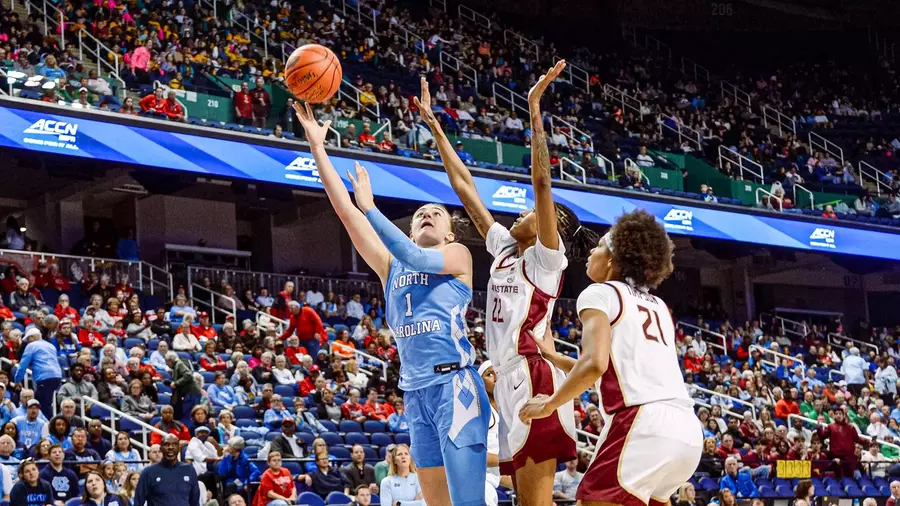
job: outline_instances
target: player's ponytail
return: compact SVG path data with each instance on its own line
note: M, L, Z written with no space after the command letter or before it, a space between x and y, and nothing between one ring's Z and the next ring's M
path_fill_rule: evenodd
M557 227L563 242L567 244L566 257L571 261L584 261L589 255L591 250L598 244L599 236L594 232L581 224L577 216L568 206L555 202L557 218Z

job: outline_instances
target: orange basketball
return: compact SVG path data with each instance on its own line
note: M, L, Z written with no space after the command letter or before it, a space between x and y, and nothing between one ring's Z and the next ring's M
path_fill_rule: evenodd
M339 89L342 78L342 68L335 54L329 48L316 44L309 44L296 49L289 57L284 71L285 83L292 93L302 100L311 103L322 103L328 101Z

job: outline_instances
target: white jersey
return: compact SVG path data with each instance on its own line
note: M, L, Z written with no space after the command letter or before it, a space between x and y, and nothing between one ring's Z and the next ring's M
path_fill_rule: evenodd
M678 361L675 343L675 329L668 307L661 299L622 282L593 283L581 293L577 301L577 310L579 314L588 309L602 310L609 317L611 325L611 347L609 368L595 384L601 400L601 409L607 416L628 407L669 400L689 407L693 407L693 402L688 395Z
M548 320L561 287L562 276L567 264L564 244L559 239L560 250L552 250L545 247L538 241L526 250L522 256L517 256L517 244L506 227L496 222L490 228L486 237L486 249L494 258L487 290L486 339L489 357L495 368L503 368L506 364L519 356L535 355L539 353L535 344L525 332L530 330L536 338L543 338Z

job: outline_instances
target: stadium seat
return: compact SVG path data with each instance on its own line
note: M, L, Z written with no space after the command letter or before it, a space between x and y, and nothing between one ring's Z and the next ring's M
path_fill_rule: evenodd
M393 444L393 439L389 433L372 433L370 443L376 446L385 446Z
M253 419L255 420L257 416L255 411L252 407L248 406L237 406L232 410L233 414L236 419Z
M363 427L364 432L369 433L374 433L383 432L387 431L385 422L369 420L369 421L364 422Z
M289 385L283 385L279 384L274 386L274 393L283 397L292 397L296 391L296 388ZM285 406L290 406L291 404L286 401L284 401Z
M326 443L329 447L333 446L344 445L344 439L337 433L330 432L326 432L319 435Z
M370 443L369 438L363 433L350 432L346 434L344 439L347 445L355 445L359 444L364 445L369 445Z
M298 432L297 436L302 442L308 446L311 446L316 438L314 434L307 432Z
M329 447L329 453L337 459L342 462L349 461L351 455L349 450L343 446L335 446L333 447Z
M305 474L305 470L303 464L296 462L289 461L283 463L284 468L290 471L291 475L294 476Z
M408 433L398 433L394 435L395 439L396 444L402 444L409 445L410 443L410 437Z
M159 404L164 405L169 405L171 401L171 394L167 393L160 393L158 394Z
M700 489L706 491L715 491L719 489L719 485L717 481L709 477L704 477L700 479L699 484Z
M324 427L330 432L338 432L338 427L333 421L329 420L319 420L319 421L322 425ZM309 410L312 411L312 408Z
M780 484L781 485L776 485L775 489L775 493L777 497L784 498L789 498L794 496L794 492L792 487L788 485Z
M326 504L331 505L347 505L355 503L350 497L343 493L339 492L332 492L328 494L326 500Z
M259 426L259 422L255 419L250 419L243 418L235 420L235 425L240 428L253 428Z
M297 499L297 503L306 506L325 506L326 504L324 500L318 495L313 492L304 492L300 493Z
M363 432L362 426L358 422L350 420L341 420L339 427L339 431L343 433L356 432Z

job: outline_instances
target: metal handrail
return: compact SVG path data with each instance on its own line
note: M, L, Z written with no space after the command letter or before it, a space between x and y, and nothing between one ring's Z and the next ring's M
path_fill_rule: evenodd
M256 311L256 322L258 328L264 328L268 331L268 323L273 323L277 324L275 330L279 335L286 331L289 326L289 322L285 320L261 311Z
M217 310L223 312L227 315L231 316L236 320L237 309L235 301L231 298L195 283L189 284L189 292L188 296L195 306L198 304L208 305L212 323L216 323ZM219 307L216 304L220 297L225 297L231 305L231 312L227 309ZM209 296L209 303L194 294L195 290L202 292L208 292Z
M701 77L702 77L705 82L709 83L710 81L711 74L708 69L685 57L681 57L680 60L682 72L686 75L689 76L693 75L694 80L699 82Z
M0 357L0 363L4 364L8 364L10 367L10 371L13 372L13 376L14 378L14 373L18 366L17 362L4 357ZM23 387L29 389L31 388L30 384L32 379L32 371L27 368L23 382ZM57 402L54 402L54 412L55 414L56 406Z
M750 346L748 351L751 353L755 350L759 350L763 353L768 353L780 358L786 359L792 362L793 364L791 368L795 367L799 365L802 369L804 376L806 375L807 368L803 361L798 359L774 350L768 349L759 345L754 344ZM781 364L776 363L776 366Z
M580 358L581 350L579 346L575 344L556 338L554 338L555 344L560 345L564 347L569 348L574 350L576 354L576 359Z
M603 95L609 97L612 101L621 103L623 111L627 109L631 109L637 113L639 118L644 116L644 104L637 98L609 84L604 84L603 89Z
M172 274L166 270L144 261L140 261L140 265L138 281L138 288L144 293L145 279L150 295L155 295L160 288L164 288L168 296L168 301L174 300L174 286ZM164 281L157 279L161 277ZM145 268L147 273L145 275Z
M85 405L85 399L90 403L108 411L110 424L108 427L101 424L102 430L112 435L114 441L118 432L117 428L116 418L121 419L128 420L140 427L142 436L142 441L138 441L129 437L132 443L145 451L149 451L150 445L147 436L148 432L159 435L165 438L168 434L144 421L100 401L89 397L81 397L79 401L82 415L86 417L89 415Z
M567 81L574 86L576 85L576 80L582 84L586 92L590 94L590 74L584 69L574 64L567 62L565 72L567 76Z
M757 417L757 408L753 403L736 398L729 395L718 392L695 385L690 385L693 389L710 394L711 396L715 396L728 399L734 403L749 406L752 413L754 419L758 418Z
M357 22L362 26L364 26L363 19L370 21L373 34L378 36L377 27L377 11L371 7L367 7L368 12L364 12L362 0L356 0L355 5L355 9L357 13ZM347 0L343 0L345 16L346 14L346 8L349 3L352 11L354 7L353 3Z
M828 370L828 374L829 380L833 380L833 375L838 374L836 375L845 376L845 374L839 370L837 370L832 368Z
M446 0L429 0L429 4L433 7L435 3L437 3L441 6L443 11L446 13L447 11L447 4Z
M279 292L286 281L292 281L298 289L302 286L301 281L307 283L318 282L321 290L326 291L333 291L340 294L340 290L345 289L351 290L361 288L371 294L381 292L383 288L380 282L375 282L356 280L350 280L316 276L290 275L282 273L275 273L234 269L197 266L188 266L188 282L200 280L204 276L209 276L214 280L218 277L225 276L234 287L237 281L242 287L246 287L250 282L259 287L264 286L270 289L273 296ZM278 288L274 289L273 283L277 283Z
M112 50L91 34L84 29L80 29L78 33L79 59L84 61L85 39L86 38L96 45L93 49L87 49L88 52L93 54L97 59L98 77L102 76L103 65L109 68L107 74L114 78L119 84L117 91L120 99L124 100L126 92L126 83L121 77L119 57L117 53ZM104 51L108 55L112 55L114 63L111 63L106 59L101 56Z
M718 153L719 168L725 170L725 162L729 162L738 165L739 169L739 178L744 181L744 172L745 170L757 178L760 182L764 182L763 170L763 166L757 162L722 144L719 146ZM758 172L754 171L753 168L754 166Z
M658 52L662 53L667 56L668 62L669 67L671 68L673 53L671 47L664 43L658 39L649 35L645 35L644 40L645 44L645 48L650 49L654 49Z
M809 145L811 149L819 149L839 159L840 166L843 166L844 162L844 158L843 149L835 143L826 139L822 136L814 132L810 131L808 137Z
M361 100L361 96L364 92L346 80L342 79L339 89L339 96L346 98L356 103L357 107L360 108L364 107L366 111L378 118L380 118L380 104L376 101L373 109L368 105L364 105ZM353 94L349 93L343 89L345 87L349 88Z
M439 60L441 71L446 75L452 75L443 68L446 66L453 71L462 72L462 76L473 84L475 92L477 93L478 87L477 71L475 69L458 58L445 51L440 52ZM471 75L468 74L469 71Z
M380 364L382 369L382 375L381 379L384 381L387 381L387 371L388 363L384 360L378 357L373 356L359 350L353 348L354 356L360 356L366 359Z
M723 415L727 415L741 419L743 418L743 414L737 412L722 408ZM707 408L711 410L714 406L712 404L692 398L693 402L697 405Z
M826 335L830 338L833 337L837 338L843 342L838 343L829 343L833 345L837 344L840 348L846 348L842 343L848 341L849 341L862 347L872 348L876 353L876 355L880 355L880 350L878 346L874 344L866 342L836 333L829 333Z
M755 198L756 204L760 204L761 199L759 195L761 193L767 195L771 199L775 199L779 204L778 212L783 212L783 199L759 186L756 190L755 194Z
M815 209L815 205L814 201L815 197L813 192L799 184L795 183L793 186L793 192L794 204L798 203L797 196L797 190L798 188L804 191L809 195L810 203L810 209Z
M580 142L580 138L586 138L589 144L591 153L594 151L594 144L591 134L580 129L566 120L556 115L551 114L549 118L551 133L554 126L561 126L561 130L565 129L564 134L570 139L577 142Z
M884 186L886 193L890 194L892 191L892 187L881 179L887 175L885 173L867 162L860 160L858 164L858 170L860 174L860 178L861 182L864 182L864 175L870 178L875 182L877 195L881 197L881 187ZM868 170L864 169L865 166Z
M789 425L792 418L800 419L805 422L810 423L818 427L821 426L827 426L827 424L823 424L817 421L801 415L789 414L787 418ZM887 442L882 440L875 439L876 442L883 445L888 446L896 450L900 450L900 446L896 444ZM856 429L860 436L860 437L870 441L874 438L862 432L859 427L854 424L852 424Z
M465 20L473 22L490 30L491 28L491 20L487 17L480 13L464 5L460 4L458 7L458 18L461 20Z
M66 46L65 38L66 34L65 25L65 17L63 11L57 8L45 0L42 3L42 12L44 20L45 35L49 36L52 32L50 23L51 19L60 29L60 44L64 49ZM29 11L30 9L30 0L26 0L26 4L29 5ZM48 6L50 10L51 16L48 16ZM56 18L51 14L56 13Z
M563 181L567 179L577 183L587 184L587 176L586 171L581 165L566 157L562 157L560 160L560 177ZM567 162L576 168L581 172L581 180L577 177L572 175L565 171L565 165Z
M796 125L796 121L792 118L784 114L770 106L763 104L761 108L764 126L770 129L770 121L773 126L777 127L779 136L784 137L785 130L786 131L796 134L797 130Z
M677 118L672 117L660 112L657 121L660 135L663 135L663 127L677 134L679 145L686 140L693 144L693 149L699 152L703 150L702 137L700 132L686 125ZM677 125L676 129L666 123L666 120L671 120Z
M685 327L692 328L702 333L700 334L706 333L716 337L722 340L722 344L714 343L716 342L704 341L709 345L718 348L722 350L723 354L727 354L727 340L726 336L720 333L716 332L691 324L682 321L678 321L676 325L679 325Z
M518 110L522 112L525 118L528 118L530 113L527 99L526 97L495 81L492 85L492 93L496 103L499 103L501 99L509 104L509 108L514 111Z
M805 326L804 322L801 322L783 317L776 314L773 316L773 320L778 320L780 323L782 331L786 333L790 333L800 337L805 337L805 334L787 327L786 328L785 323L789 323L797 327Z
M720 89L722 97L730 97L734 99L735 103L740 106L744 106L750 109L752 104L751 101L751 95L728 81L722 80L720 83Z
M519 46L524 53L532 52L535 60L540 60L540 47L538 43L510 29L505 29L503 33L503 39L505 44L510 44L509 38L517 41Z

